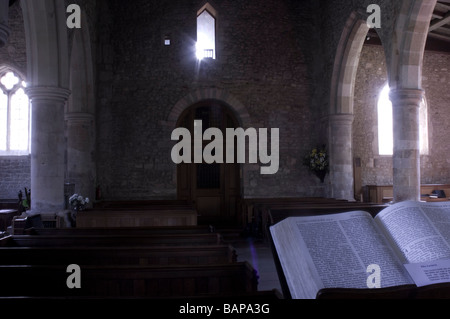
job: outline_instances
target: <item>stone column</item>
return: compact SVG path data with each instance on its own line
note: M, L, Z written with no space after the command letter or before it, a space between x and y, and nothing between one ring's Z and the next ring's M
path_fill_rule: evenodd
M95 180L96 176L95 172L94 151L95 132L94 123L94 115L87 113L68 113L65 115L67 134L67 174L66 178L68 182L75 184L75 192L85 197L87 197L93 201L95 198Z
M394 202L400 202L409 200L420 201L420 137L419 110L424 94L423 90L409 89L398 89L396 90L391 90L390 97L393 108L393 117L394 129L393 133L394 141L393 166L393 174Z
M0 47L3 47L7 42L10 34L10 30L8 22L9 20L9 15L8 17L9 11L9 0L0 0Z
M30 99L32 108L31 151L31 214L53 215L64 208L65 139L64 132L64 109L65 103L70 94L70 90L54 87L32 87L27 89L27 94Z
M332 114L329 119L329 137L330 169L330 197L338 199L342 199L354 201L354 181L352 151L352 129L354 118L354 114Z

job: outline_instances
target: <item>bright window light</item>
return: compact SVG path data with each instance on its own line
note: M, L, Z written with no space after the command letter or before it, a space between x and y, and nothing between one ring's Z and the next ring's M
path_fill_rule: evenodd
M23 89L21 88L12 96L11 101L11 120L10 131L11 135L10 140L10 151L27 151L29 146L29 100Z
M389 86L387 84L381 91L378 103L378 133L379 155L393 156L393 122L392 103L389 96L390 90ZM420 117L419 119L420 123L420 128L419 132L420 136L420 152L423 156L429 154L428 131L428 115L426 99L424 99L421 104L419 109Z
M215 19L206 9L197 17L197 36L196 51L196 55L199 60L206 58L216 59L215 46Z
M7 139L8 125L7 127L8 119L8 96L5 94L0 90L0 151L6 151L7 149Z
M19 82L19 78L14 75L14 73L10 72L9 71L6 75L1 78L1 82L5 87L8 90L12 90L16 84L17 85Z
M390 90L388 85L386 85L381 92L380 97L378 103L378 131L379 153L381 155L393 155L393 123L392 104L390 100L389 95Z
M25 92L26 82L12 71L0 75L0 155L4 155L8 156L15 155L28 155L30 152L30 133L31 121L30 102L28 97Z

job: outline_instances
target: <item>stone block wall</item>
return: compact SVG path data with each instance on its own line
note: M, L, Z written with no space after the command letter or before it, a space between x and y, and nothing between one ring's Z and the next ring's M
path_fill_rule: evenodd
M450 93L449 89L450 85L450 53L428 52L424 56L423 77L423 89L425 90L428 103L429 148L430 152L429 156L422 156L421 172L423 184L430 184L439 183L446 184L450 183L450 146L448 142L450 127L450 114L449 109Z
M250 128L280 128L280 169L276 175L261 176L258 165L243 165L243 193L245 197L268 196L324 196L326 187L302 165L302 158L312 147L326 142L327 113L329 109L329 93L335 55L344 25L352 11L365 9L372 1L364 0L345 3L336 0L318 1L279 0L255 1L240 1L226 0L210 2L217 11L217 60L198 63L195 57L196 13L206 2L185 0L173 1L66 0L66 4L76 3L81 6L89 24L96 82L96 151L93 155L97 164L96 180L106 199L176 198L176 167L170 160L172 126L167 121L175 105L195 92L216 91L227 92L239 107L243 106L248 115L244 122ZM355 120L353 130L353 156L361 159L363 184L392 184L392 158L377 156L376 102L380 90L387 80L386 62L382 48L366 46L362 53L355 95ZM447 112L450 55L428 51L425 55L423 85L428 95L430 154L422 157L422 183L449 183L448 147L446 142L449 120ZM0 50L0 63L11 65L26 75L26 47L20 5L17 1L10 9L10 24L12 31L9 43ZM29 179L30 157L0 157L0 198L14 197ZM383 13L383 27L379 32L382 38L387 38L392 28L392 18L399 10L397 2L379 0ZM171 46L164 46L164 37L170 37ZM69 30L69 48L74 33Z
M365 45L362 52L357 77L355 91L355 119L353 127L353 157L361 159L362 171L362 185L393 185L392 156L380 156L378 152L378 129L377 106L379 95L387 80L386 62L382 46L373 45ZM448 158L450 150L446 141L449 130L450 116L448 109L448 103L450 96L448 89L450 82L448 70L450 66L450 54L431 51L426 51L424 56L423 87L426 93L428 109L429 155L421 155L421 184L448 184L450 180L450 162Z
M302 159L311 147L324 142L317 139L321 133L318 127L320 105L315 104L322 90L316 81L320 75L317 67L319 39L309 36L315 32L315 5L313 1L305 7L304 2L271 0L262 2L219 1L211 3L217 11L217 60L197 62L195 55L196 27L196 13L204 3L199 1L168 1L160 2L136 0L127 2L109 1L111 18L99 22L99 30L109 30L110 36L101 33L98 59L99 93L97 104L98 146L98 180L105 198L176 198L176 166L171 162L170 152L174 143L170 139L173 128L164 124L173 107L185 97L197 91L207 89L225 91L246 108L249 115L247 122L250 128L280 128L280 169L276 175L261 176L258 165L243 165L243 192L245 197L262 196L322 196L324 189L316 177L308 172L302 165ZM171 46L164 46L163 41L166 36L171 38ZM141 15L133 15L137 10Z
M30 165L30 156L23 156L21 157L0 157L0 199L17 199L18 193L21 189L24 194L24 187L29 189L31 184L30 173L31 168Z
M11 32L8 42L4 47L0 48L0 66L6 66L14 68L25 76L27 73L27 67L26 48L25 35L22 12L20 6L20 2L18 1L9 8L9 25ZM30 156L21 156L17 157L0 157L0 199L16 199L18 192L26 187L29 188L31 183L30 179L31 171L31 165Z
M16 1L9 9L9 26L11 30L10 36L7 43L4 47L0 48L0 65L6 65L14 68L21 72L25 75L27 74L27 65L26 50L25 33L23 21L23 17L19 1Z

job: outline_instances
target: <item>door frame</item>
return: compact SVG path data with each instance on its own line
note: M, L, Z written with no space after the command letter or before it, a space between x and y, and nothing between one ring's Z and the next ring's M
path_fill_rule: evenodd
M241 224L240 199L241 201L243 188L242 181L242 165L236 162L233 164L220 164L220 203L221 207L218 216L215 215L210 218L205 218L205 222L213 221L222 222L233 223L237 225ZM213 108L218 107L222 108L221 126L220 128L225 137L225 129L228 125L227 121L230 119L234 128L240 127L239 121L231 107L224 102L213 99L207 99L193 104L185 109L181 114L177 120L176 127L186 127L191 133L193 137L193 125L195 118L195 111L200 108L205 107ZM177 165L177 199L186 200L193 202L197 208L199 195L207 196L209 192L212 196L216 195L215 189L199 191L196 186L197 170L198 164L193 163L189 164L182 163ZM235 174L234 184L230 186L230 176L228 176L230 165L234 165L230 172ZM228 206L231 204L236 206L233 208ZM210 142L203 143L203 147ZM203 219L199 216L199 223ZM234 196L234 203L231 202ZM234 187L234 191L230 189ZM191 150L194 150L192 145Z

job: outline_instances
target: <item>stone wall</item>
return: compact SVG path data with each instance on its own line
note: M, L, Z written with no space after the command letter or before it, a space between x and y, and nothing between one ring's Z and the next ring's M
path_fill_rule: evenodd
M30 188L31 183L30 174L30 156L23 156L21 157L0 157L0 199L16 199L20 189L24 193L24 187Z
M25 75L26 75L27 71L26 47L25 36L22 11L20 5L20 1L16 1L9 9L9 26L11 30L10 36L7 43L4 47L0 48L0 65L6 65L14 68Z
M172 1L66 0L66 4L79 3L89 24L96 82L96 151L92 154L97 164L97 181L106 199L176 198L176 168L169 156L174 143L169 139L173 128L167 121L175 105L197 92L226 92L237 104L230 103L230 108L243 106L248 115L245 121L247 127L280 128L280 169L276 175L261 176L258 165L243 165L243 193L244 197L265 196L324 196L326 187L302 165L302 158L312 147L326 142L326 129L330 98L329 94L335 56L344 26L352 11L363 11L372 0L345 2L334 0L321 1L273 0L244 2L228 0L210 2L217 11L217 60L198 63L195 57L196 14L206 1L188 0ZM377 155L376 101L380 89L387 81L385 56L381 47L365 47L362 54L355 95L354 157L360 157L363 167L362 184L392 184L392 159ZM427 91L429 110L430 154L422 157L422 183L442 183L449 181L446 139L448 118L444 107L448 100L448 75L449 55L427 51L424 63L424 87ZM20 5L18 1L10 9L10 24L12 31L9 43L0 50L0 63L11 65L26 74L26 47ZM30 159L9 157L0 160L1 181L0 197L15 197L18 190L26 186L13 183L18 180L29 181ZM378 31L383 40L389 38L400 2L379 0L383 13L382 29ZM163 41L166 36L171 39L171 46L164 46ZM69 47L74 33L69 30Z
M226 91L245 107L249 115L248 125L257 128L280 128L280 169L276 175L261 176L258 165L243 165L243 196L323 196L323 185L302 166L302 159L311 147L320 142L317 137L321 133L317 126L319 105L315 104L322 92L316 81L320 75L316 63L320 60L319 39L311 35L315 34L315 6L313 2L305 6L303 2L270 0L263 2L238 2L229 0L212 3L217 12L217 60L198 62L195 57L196 15L204 2L198 1L150 1L137 0L128 2L109 1L112 18L107 20L108 10L103 10L105 17L100 19L99 30L108 30L111 34L101 33L98 61L99 87L97 122L98 128L98 179L105 198L176 198L176 166L171 162L170 151L175 143L170 140L172 127L163 125L173 107L181 100L193 92L204 89ZM163 46L164 36L170 36L171 46Z
M361 158L362 172L362 185L392 185L393 181L392 156L382 156L378 155L377 103L381 90L387 82L387 76L385 56L381 46L373 45L365 45L362 52L357 76L355 92L355 119L353 129L353 138L354 158ZM424 59L423 80L423 87L426 92L428 107L429 155L421 155L421 184L435 184L443 183L448 184L450 180L450 163L448 156L450 149L446 141L449 129L450 114L447 107L450 96L448 89L450 82L448 70L450 66L450 54L430 51L426 51Z
M380 6L381 12L381 29L376 30L381 40L384 44L386 52L390 52L390 41L393 31L396 16L400 10L403 1L379 0L375 1L371 0L341 1L343 0L327 0L325 1L319 1L321 14L320 31L319 35L322 42L322 46L323 54L321 64L321 77L325 92L322 96L322 107L323 116L327 116L334 105L330 105L330 93L336 55L339 49L342 34L352 14L354 14L360 19L365 20L369 15L367 9L369 5L376 4Z
M422 156L422 183L426 184L443 183L447 184L450 183L450 146L448 142L450 127L450 114L449 109L450 93L449 89L450 85L450 53L426 52L424 59L423 80L423 87L426 93L428 104L429 147L430 151L429 156Z
M11 32L8 42L4 47L0 48L0 66L5 66L12 67L26 76L27 72L26 44L25 39L25 34L22 13L19 0L9 8L9 25ZM0 199L13 199L17 198L18 191L25 187L29 188L31 183L30 178L30 173L31 167L30 156L21 156L19 157L0 157Z

